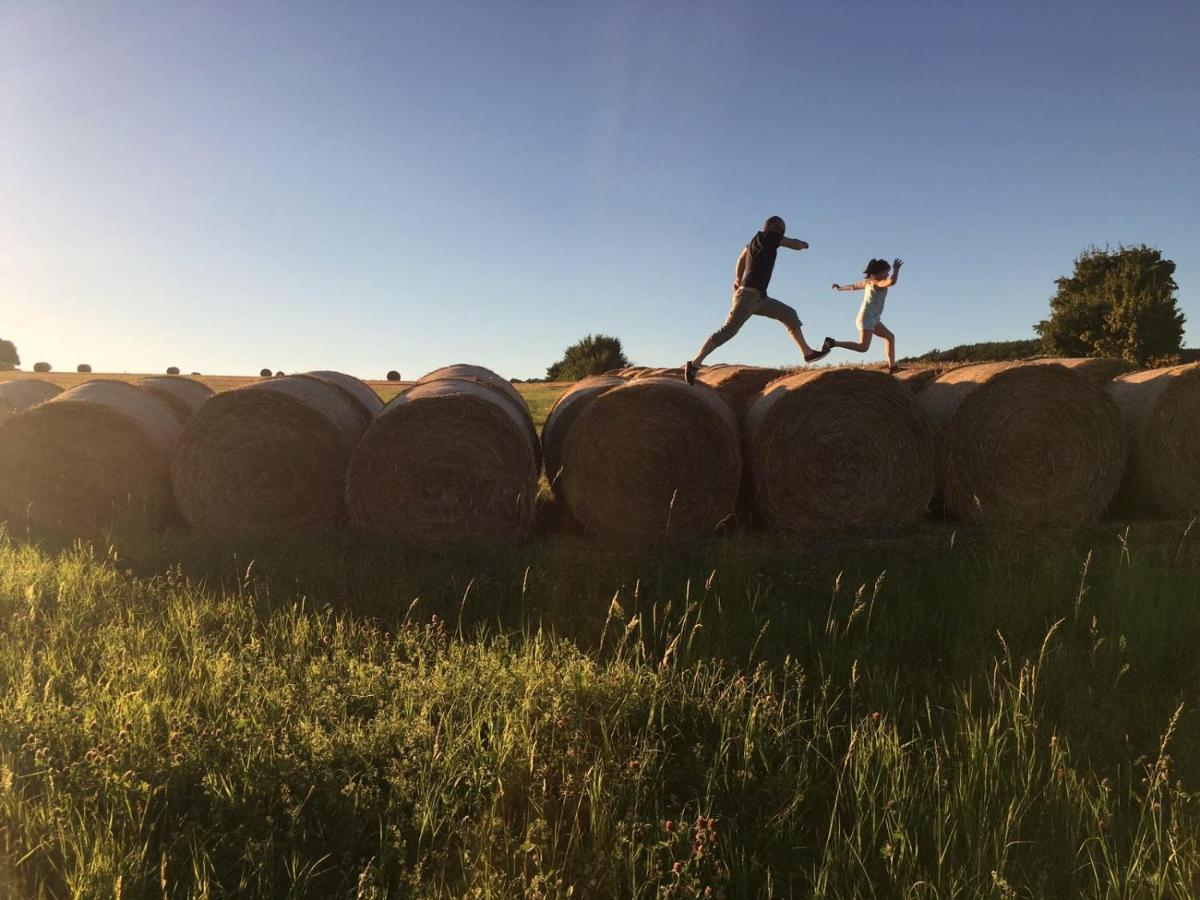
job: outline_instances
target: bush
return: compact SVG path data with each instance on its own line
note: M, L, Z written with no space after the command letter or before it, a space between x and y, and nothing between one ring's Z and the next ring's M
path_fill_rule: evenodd
M91 365L85 363L77 365L77 373L91 373L92 369Z
M904 362L943 362L966 363L1017 360L1026 359L1041 353L1042 343L1037 337L1032 339L994 342L982 342L958 345L947 350L935 349L919 356L906 358Z
M20 359L16 347L12 341L0 339L0 370L10 370L14 369L20 365Z
M390 370L386 376L386 380L390 382L397 382L401 380L400 373L394 370Z
M1179 310L1175 293L1179 289L1173 278L1176 265L1172 260L1164 259L1160 250L1144 245L1120 246L1115 251L1090 247L1075 260L1074 274L1057 279L1058 291L1050 301L1050 317L1036 325L1047 352L1053 355L1118 357L1140 366L1155 358L1169 357L1180 352L1185 318Z
M166 374L169 375L176 376L180 375L180 369L175 366L171 366L166 370Z
M34 372L39 373L48 373L52 371L52 366L47 362L38 362L34 364Z
M624 354L619 338L601 334L589 335L566 349L562 359L547 368L546 377L547 381L576 380L592 375L597 375L609 370L629 366L630 362Z

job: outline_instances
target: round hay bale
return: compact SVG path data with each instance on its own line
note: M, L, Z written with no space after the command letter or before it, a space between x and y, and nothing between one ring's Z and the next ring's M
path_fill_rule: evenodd
M260 370L259 376L263 378L268 378L272 377L272 372L269 368L264 368Z
M939 376L946 369L942 367L929 366L921 368L916 367L898 370L893 377L904 384L913 395L917 394L930 382Z
M546 472L550 485L557 495L560 490L559 480L562 464L562 450L567 435L574 421L591 400L613 387L625 384L626 380L618 376L590 376L579 381L558 397L547 417L542 433L542 445Z
M1200 421L1200 362L1122 375L1112 380L1105 388L1120 408L1129 441L1129 460L1120 495L1121 502L1135 508L1149 508L1171 517L1188 518L1200 513L1200 442L1197 438L1197 425Z
M51 364L47 362L36 362L33 368L33 372L43 374L52 372Z
M0 430L0 507L33 529L68 536L95 536L110 528L124 525L157 526L171 510L169 460L180 432L180 423L169 406L153 393L131 383L98 380L81 384L17 415Z
M388 382L398 382L401 380L401 376L399 372L395 370L390 370L385 377Z
M726 402L706 385L690 385L678 378L643 378L614 387L591 399L572 424L562 450L561 490L572 516L591 534L619 540L642 541L696 537L711 534L733 516L743 473L738 421Z
M1043 358L1028 361L1028 364L1042 365L1056 364L1077 372L1097 384L1104 385L1119 375L1130 371L1133 367L1124 360L1116 358Z
M285 377L286 373L280 370L274 373L274 377L281 378L281 377Z
M173 366L167 368L166 374L170 376L179 376L181 373L179 367ZM192 374L198 374L197 372Z
M648 378L677 377L682 378L682 367L660 367L656 368L643 368L631 375L634 380Z
M435 370L421 377L415 384L422 384L445 380L467 381L484 385L500 393L512 407L516 413L527 422L527 430L533 443L538 467L540 472L542 457L541 447L529 407L524 398L511 383L486 367L469 364L456 364Z
M853 527L898 526L914 521L925 513L938 481L934 427L906 387L882 371L856 368L806 370L774 381L751 406L746 418L746 441L758 509L770 524L785 531L807 531Z
M76 373L84 374L88 374L92 373L92 365L84 363L77 365Z
M0 382L0 425L17 413L53 398L63 392L61 387L40 379L24 378L15 380Z
M190 418L205 400L213 395L212 389L200 382L180 376L150 376L137 380L138 385L153 392L170 405L182 423Z
M256 538L309 532L338 524L345 519L345 477L350 455L371 419L348 391L320 378L300 375L262 381L210 397L185 425L172 467L172 478L180 510L190 524L209 534Z
M382 410L383 403L380 397L369 385L357 378L343 373L327 370L319 370L305 373L310 376L321 379L333 384L346 391L360 403L370 419L374 419Z
M741 422L767 384L782 376L784 371L774 368L743 366L724 366L720 367L706 367L697 374L697 380L713 388L731 407Z
M942 490L949 508L964 519L978 522L1038 525L1074 525L1092 521L1104 511L1119 486L1125 453L1120 414L1114 401L1085 376L1061 366L994 363L959 367L936 377L917 396L917 401L941 432Z
M439 378L417 384L392 400L370 427L353 454L348 477L348 502L352 521L365 529L412 544L436 544L475 540L503 540L523 537L530 531L534 518L538 473L536 438L531 438L527 412L483 380Z

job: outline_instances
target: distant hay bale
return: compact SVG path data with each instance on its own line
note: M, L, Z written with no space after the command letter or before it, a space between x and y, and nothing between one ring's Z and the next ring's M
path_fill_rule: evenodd
M286 373L281 370L274 373L274 377L281 378L281 377L285 377Z
M0 382L0 426L17 413L53 398L62 392L62 388L44 380L24 378L16 380Z
M1120 414L1115 403L1097 385L1079 373L1057 365L1024 365L1017 363L995 363L957 367L932 380L915 398L941 432L942 492L951 510L968 521L1035 525L1074 525L1093 521L1105 510L1119 485L1125 454Z
M1129 460L1120 498L1123 504L1143 508L1149 507L1167 516L1185 518L1200 514L1200 362L1122 375L1112 380L1105 388L1120 408L1129 441Z
M203 383L179 376L149 376L138 380L136 384L154 393L169 404L183 423L213 394L213 390Z
M906 387L882 371L859 368L833 368L804 371L774 381L751 407L746 417L746 441L758 509L772 526L789 531L810 531L854 527L897 526L913 522L925 513L936 487L937 471L934 429Z
M485 367L468 364L455 364L432 371L421 377L415 384L423 384L443 380L461 380L482 384L500 393L514 410L527 424L527 430L534 446L537 463L540 472L542 457L540 441L527 403L518 390L508 381Z
M610 389L625 384L626 380L618 376L590 376L579 381L558 397L547 417L542 434L542 443L547 479L557 495L561 488L559 476L562 465L562 452L566 437L574 421L591 400Z
M538 475L536 436L531 434L528 412L482 376L468 380L440 377L422 381L393 399L373 423L354 452L348 475L348 502L352 521L367 530L408 544L433 545L478 540L488 541L518 539L527 535L533 523Z
M374 419L382 410L383 403L380 397L369 385L357 378L343 373L329 370L319 370L306 373L307 375L327 381L346 391L360 403L370 419Z
M264 368L260 370L259 376L263 378L268 378L272 377L272 372L269 368Z
M110 528L124 525L159 526L171 510L169 462L180 431L179 421L166 403L150 391L126 382L97 380L81 384L13 417L0 431L0 506L17 522L37 531L69 536L96 536Z
M92 366L85 363L77 365L76 372L82 374L88 374L92 373Z
M783 371L776 368L745 366L715 366L702 368L697 375L697 380L713 388L731 407L741 422L766 385L783 375Z
M52 372L52 367L50 363L46 362L35 362L33 369L33 372L43 374Z
M212 396L184 426L172 468L172 478L180 510L189 523L207 534L256 538L311 532L338 524L345 519L345 477L350 455L371 420L361 403L343 388L320 378L304 375L265 380Z
M1051 357L1031 360L1027 363L1036 365L1057 364L1077 372L1095 383L1103 385L1107 383L1117 376L1130 371L1133 367L1125 360L1114 358L1058 358Z
M945 367L930 366L921 368L906 368L895 372L893 377L904 384L912 394L917 394L929 383L945 371Z
M179 368L175 366L171 366L166 370L166 374L170 376L179 376L181 373Z
M572 424L562 448L561 492L573 517L592 535L624 541L645 541L692 538L712 534L733 516L742 478L742 460L737 420L727 403L706 385L690 385L678 378L642 378L612 388L591 399Z
M385 377L388 382L398 382L401 380L401 376L399 372L395 370L390 370Z

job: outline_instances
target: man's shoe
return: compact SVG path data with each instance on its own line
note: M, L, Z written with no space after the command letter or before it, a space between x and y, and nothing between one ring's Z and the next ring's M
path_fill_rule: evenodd
M686 383L690 385L694 385L697 371L697 366L690 360L683 365L683 377Z
M823 351L827 352L833 349L835 341L832 337L826 336L823 343L822 348Z

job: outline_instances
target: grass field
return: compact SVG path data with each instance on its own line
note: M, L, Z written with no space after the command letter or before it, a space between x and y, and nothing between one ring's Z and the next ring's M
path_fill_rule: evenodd
M41 547L7 537L0 545L0 880L12 896L583 897L1194 897L1200 889L1200 721L1195 714L1200 673L1200 548L1187 526L1143 523L1076 533L1026 534L931 529L799 545L750 537L654 551L615 550L564 536L529 545L416 555L342 536L288 545L229 548L179 533L123 540L113 547Z

